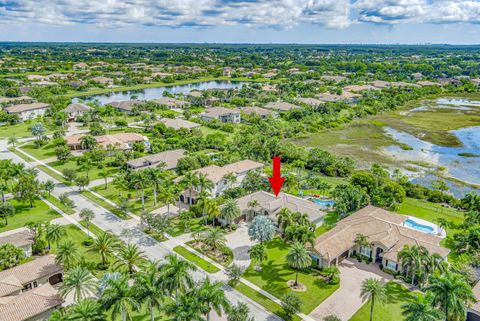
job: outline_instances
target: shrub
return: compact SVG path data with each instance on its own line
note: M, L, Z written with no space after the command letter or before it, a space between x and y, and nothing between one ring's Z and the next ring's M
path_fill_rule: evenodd
M302 303L301 299L296 295L293 293L287 293L282 299L282 307L287 317L291 318L293 315L299 312L301 307Z

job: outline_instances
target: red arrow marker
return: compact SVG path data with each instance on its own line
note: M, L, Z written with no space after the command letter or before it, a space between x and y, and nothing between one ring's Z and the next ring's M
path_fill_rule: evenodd
M280 156L276 156L272 158L273 168L273 174L271 178L269 178L269 181L273 191L276 197L278 197L278 195L284 182L285 178L280 176Z

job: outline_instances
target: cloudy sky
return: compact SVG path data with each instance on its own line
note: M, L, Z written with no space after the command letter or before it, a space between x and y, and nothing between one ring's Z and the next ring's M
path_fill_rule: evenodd
M425 43L478 44L480 40L480 0L246 0L18 0L0 0L0 41L78 41L175 42L278 43Z

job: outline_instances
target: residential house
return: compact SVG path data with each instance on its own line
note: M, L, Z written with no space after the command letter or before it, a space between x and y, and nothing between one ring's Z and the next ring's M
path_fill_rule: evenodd
M30 74L28 75L27 76L27 80L32 81L41 81L46 79L46 77L42 75Z
M26 256L26 257L30 257L32 254L32 247L33 243L34 243L32 234L30 232L21 230L23 231L21 231L17 232L5 235L5 236L0 237L0 245L8 244L12 244L14 246L23 250Z
M344 76L336 75L333 76L329 75L323 75L325 76L321 76L321 79L329 81L334 81L332 82L338 83L342 81L348 79Z
M162 166L162 169L167 170L175 169L179 160L185 156L185 150L181 149L172 150L161 152L131 160L126 162L127 168L133 169L135 170Z
M169 109L180 109L190 106L189 102L169 97L163 97L151 100L159 105L167 107Z
M477 301L476 303L471 306L467 309L467 316L466 321L480 321L480 282L476 282L478 283L473 287L473 292L474 296Z
M439 84L437 83L425 80L426 81L419 81L415 84L422 86L422 87L433 86L438 86Z
M291 109L300 108L299 106L287 102L281 101L277 101L275 102L270 102L265 105L264 108L274 110L281 112L285 112L291 110Z
M385 269L395 272L401 272L403 269L397 258L398 253L403 249L405 245L411 246L415 245L425 247L431 254L436 253L445 259L451 250L438 245L442 238L433 234L428 234L405 226L405 221L409 218L374 206L368 206L339 221L335 227L321 235L315 241L315 245L310 249L312 258L319 267L336 265L343 259L352 255L362 255L381 265ZM368 238L369 246L359 246L355 244L356 235L363 235Z
M307 97L308 98L301 97L296 100L307 105L314 107L316 107L320 105L324 104L324 102L320 100L315 98L311 98Z
M90 110L90 108L88 105L81 103L71 103L66 107L65 112L67 114L69 122L70 121L78 119L76 118L80 116L81 116L86 112Z
M350 85L343 87L343 90L349 92L359 92L373 90L378 90L380 89L376 87L371 85Z
M30 291L24 292L17 295L12 295L0 297L0 320L5 321L47 321L55 309L59 309L62 305L64 301L58 294L57 290L53 286L48 283L41 285Z
M224 191L231 188L240 186L248 172L261 169L265 166L261 163L250 160L243 160L221 167L216 165L212 165L192 171L195 173L203 174L215 185L209 192L211 197L217 197L223 194ZM190 191L186 189L180 196L180 201L189 204L190 202ZM191 197L193 203L196 201L200 188L193 188ZM235 175L235 182L228 182L225 178L227 174L231 174ZM177 182L181 180L181 178L177 178Z
M55 285L63 281L63 268L55 263L55 256L50 254L48 255L42 256L28 262L0 272L0 299L6 296L18 295L23 292L31 290L45 284Z
M201 119L205 121L219 120L220 122L229 123L240 123L241 121L241 114L239 110L237 109L230 109L222 107L211 107L213 108L208 109L201 114Z
M276 215L282 208L287 208L293 212L299 212L303 214L307 214L309 218L313 223L317 223L321 222L325 214L323 207L311 201L289 194L283 192L279 193L277 198L274 194L264 191L258 191L238 199L237 203L241 211L242 218L249 220L258 215L267 215L278 228L278 221ZM250 205L252 201L257 201L258 205L252 208Z
M134 133L117 133L113 134L98 136L94 136L95 139L98 145L106 149L111 146L124 150L128 150L132 149L134 143L139 142L144 142L146 149L149 149L149 145L148 138L140 134ZM74 134L66 137L67 145L71 150L83 150L83 147L81 143L81 137L85 136L82 134Z
M278 117L278 113L274 111L267 109L259 107L251 106L253 107L244 107L240 108L240 111L243 113L250 115L254 114L258 116L263 119L269 117L269 116L274 117Z
M104 85L108 87L113 87L114 83L114 80L111 78L100 76L90 79L93 81L99 84L100 84Z
M88 65L86 63L82 62L80 63L74 64L73 67L74 70L83 70L88 68Z
M340 102L340 101L348 103L352 103L356 102L361 95L345 91L343 91L340 95L336 94L326 93L316 94L315 97L319 100L326 103L327 102Z
M44 80L43 81L39 81L32 84L32 85L37 86L44 87L53 86L57 86L58 84L58 83L50 81Z
M0 97L0 104L5 105L7 105L13 103L32 103L36 101L36 99L28 96L22 96L18 97Z
M138 106L143 104L145 102L138 100L127 100L125 101L119 101L109 102L105 104L113 107L119 111L122 112L129 114L133 114L134 108Z
M372 85L377 88L382 89L391 87L391 86L390 82L380 80L376 80L372 82Z
M278 92L278 89L276 85L271 85L267 84L262 86L262 90L268 92Z
M193 130L192 129L201 127L201 125L197 123L178 118L173 118L175 119L169 118L163 118L159 120L163 123L168 127L176 130L183 129Z
M4 109L7 113L12 114L18 114L19 118L23 121L29 120L30 119L34 119L38 117L42 117L48 109L50 105L45 103L40 103L36 102L38 103L20 104L11 106Z

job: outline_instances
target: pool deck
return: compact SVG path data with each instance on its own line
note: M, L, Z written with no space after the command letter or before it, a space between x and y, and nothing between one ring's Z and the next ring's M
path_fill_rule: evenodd
M416 217L410 216L405 216L407 217L405 221L409 219L419 224L427 226L433 228L434 232L430 233L426 233L429 234L434 235L439 237L444 238L446 237L446 233L445 229L442 229L437 225L433 223ZM418 230L408 226L407 226L404 221L403 226L412 229L419 231Z

